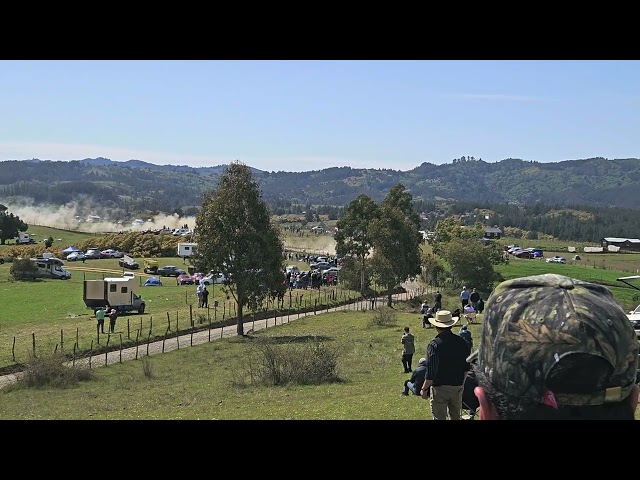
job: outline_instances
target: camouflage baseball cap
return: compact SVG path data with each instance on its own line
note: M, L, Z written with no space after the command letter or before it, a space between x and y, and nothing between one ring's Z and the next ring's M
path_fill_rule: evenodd
M586 354L600 357L610 364L612 373L602 390L585 394L554 393L557 405L598 405L608 402L618 402L630 393L635 383L638 364L639 345L635 332L627 316L606 287L556 274L543 274L509 280L498 285L489 297L484 314L479 349L468 358L469 362L477 361L477 367L485 374L492 385L499 392L517 397L527 397L545 404L545 380L554 366L564 358L574 354Z

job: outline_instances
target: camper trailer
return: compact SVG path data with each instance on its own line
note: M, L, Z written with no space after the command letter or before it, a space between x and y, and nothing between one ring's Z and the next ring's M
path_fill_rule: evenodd
M137 279L132 277L127 276L125 277L117 277L92 280L84 280L83 293L83 298L85 305L95 311L99 308L104 306L108 306L115 309L120 313L135 311L140 314L143 314L145 310L145 301L135 291L137 284Z
M183 258L190 257L192 256L195 251L197 244L198 243L181 242L177 244L177 252L178 256Z
M45 257L39 257L30 259L36 266L38 271L37 273L37 277L42 278L69 279L71 278L71 273L65 269L63 260L54 257L49 254Z
M35 239L31 236L33 235L23 232L19 232L15 242L18 244L32 244L36 243Z

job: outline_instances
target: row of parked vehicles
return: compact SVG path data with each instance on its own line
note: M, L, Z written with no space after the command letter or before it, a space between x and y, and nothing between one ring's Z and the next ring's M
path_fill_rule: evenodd
M123 258L126 253L112 249L101 250L97 249L89 249L85 252L80 251L76 251L69 253L66 257L66 261L74 261L90 259L117 258Z

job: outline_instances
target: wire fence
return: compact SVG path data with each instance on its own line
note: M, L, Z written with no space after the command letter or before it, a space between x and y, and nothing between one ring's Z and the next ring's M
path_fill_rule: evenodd
M61 328L59 338L39 338L34 332L28 337L14 337L10 346L12 359L15 367L19 367L32 357L54 353L63 353L72 365L81 362L91 368L142 357L195 345L238 334L237 310L227 305L198 308L190 304L187 316L178 311L155 317L119 317L113 332L109 332L108 323L105 319L105 334L100 330L95 320L70 333ZM289 298L271 304L271 308L247 312L243 317L243 333L246 334L284 324L302 317L340 310L357 311L375 310L387 302L387 296L378 295L365 297L351 291L335 288L325 292L312 293L290 292ZM432 287L420 287L393 294L391 303L405 302L415 297L430 293Z

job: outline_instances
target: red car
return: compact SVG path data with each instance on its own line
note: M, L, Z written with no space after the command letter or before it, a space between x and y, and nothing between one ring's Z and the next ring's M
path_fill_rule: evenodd
M181 274L176 277L177 285L192 285L196 282L195 281L191 275L187 274Z

